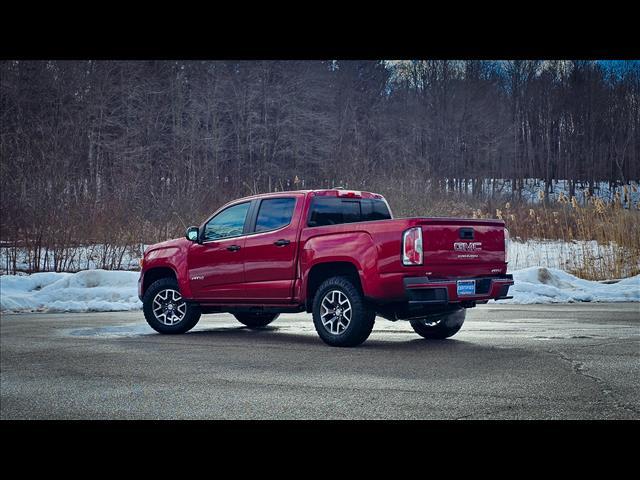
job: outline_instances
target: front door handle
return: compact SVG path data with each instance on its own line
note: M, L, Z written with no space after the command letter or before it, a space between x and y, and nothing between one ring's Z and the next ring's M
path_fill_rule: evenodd
M232 245L228 247L227 246L227 250L232 251L236 251L240 250L241 247L237 245Z
M281 239L274 242L274 245L279 246L284 246L289 244L291 240Z

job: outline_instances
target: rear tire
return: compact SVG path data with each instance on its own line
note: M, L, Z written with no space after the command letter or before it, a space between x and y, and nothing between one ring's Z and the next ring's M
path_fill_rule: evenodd
M466 314L466 309L462 308L445 314L431 315L427 317L415 320L411 320L410 323L415 332L427 339L444 339L455 335L461 328L464 322Z
M322 340L330 346L345 347L353 347L362 343L370 336L375 320L375 312L366 302L362 293L349 277L337 276L325 280L320 286L315 294L312 308L314 325L318 334Z
M278 318L280 314L260 313L238 313L234 314L235 318L240 322L250 328L260 328L266 326Z
M163 278L156 281L148 288L143 297L143 313L148 324L156 331L163 334L176 334L185 333L196 325L200 318L201 312L198 305L185 302L180 295L178 284L176 280L172 278Z

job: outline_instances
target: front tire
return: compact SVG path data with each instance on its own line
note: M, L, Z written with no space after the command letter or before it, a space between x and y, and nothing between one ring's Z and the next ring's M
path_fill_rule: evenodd
M143 297L143 310L146 321L156 331L163 334L176 334L185 333L196 325L200 318L201 313L200 309L197 305L188 303L184 300L180 294L178 285L176 280L172 278L163 278L156 281L148 288Z
M256 313L238 313L234 314L235 318L240 322L250 328L260 328L266 326L278 318L280 314Z
M448 338L456 334L461 328L465 320L466 312L465 308L461 308L452 312L435 315L431 315L427 317L409 321L415 332L427 339L443 339Z
M337 276L325 280L318 289L314 297L313 306L313 319L316 330L321 339L330 346L345 347L352 347L363 343L369 336L373 328L375 317L375 312L366 302L362 293L349 277Z

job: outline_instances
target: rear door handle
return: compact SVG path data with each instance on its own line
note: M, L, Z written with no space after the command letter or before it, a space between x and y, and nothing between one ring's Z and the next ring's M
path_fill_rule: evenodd
M232 251L236 251L240 250L241 247L237 245L232 245L228 247L227 246L227 250Z
M289 244L291 240L281 239L274 242L274 245L279 246L284 246Z

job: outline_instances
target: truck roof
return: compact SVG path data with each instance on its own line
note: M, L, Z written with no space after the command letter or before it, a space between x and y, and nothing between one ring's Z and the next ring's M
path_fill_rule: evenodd
M245 197L234 200L233 203L243 200L248 200L260 198L290 194L302 194L306 195L313 194L319 196L336 196L356 198L368 198L383 199L382 195L376 193L363 191L338 188L334 188L330 189L316 189L298 190L273 192L258 194Z

